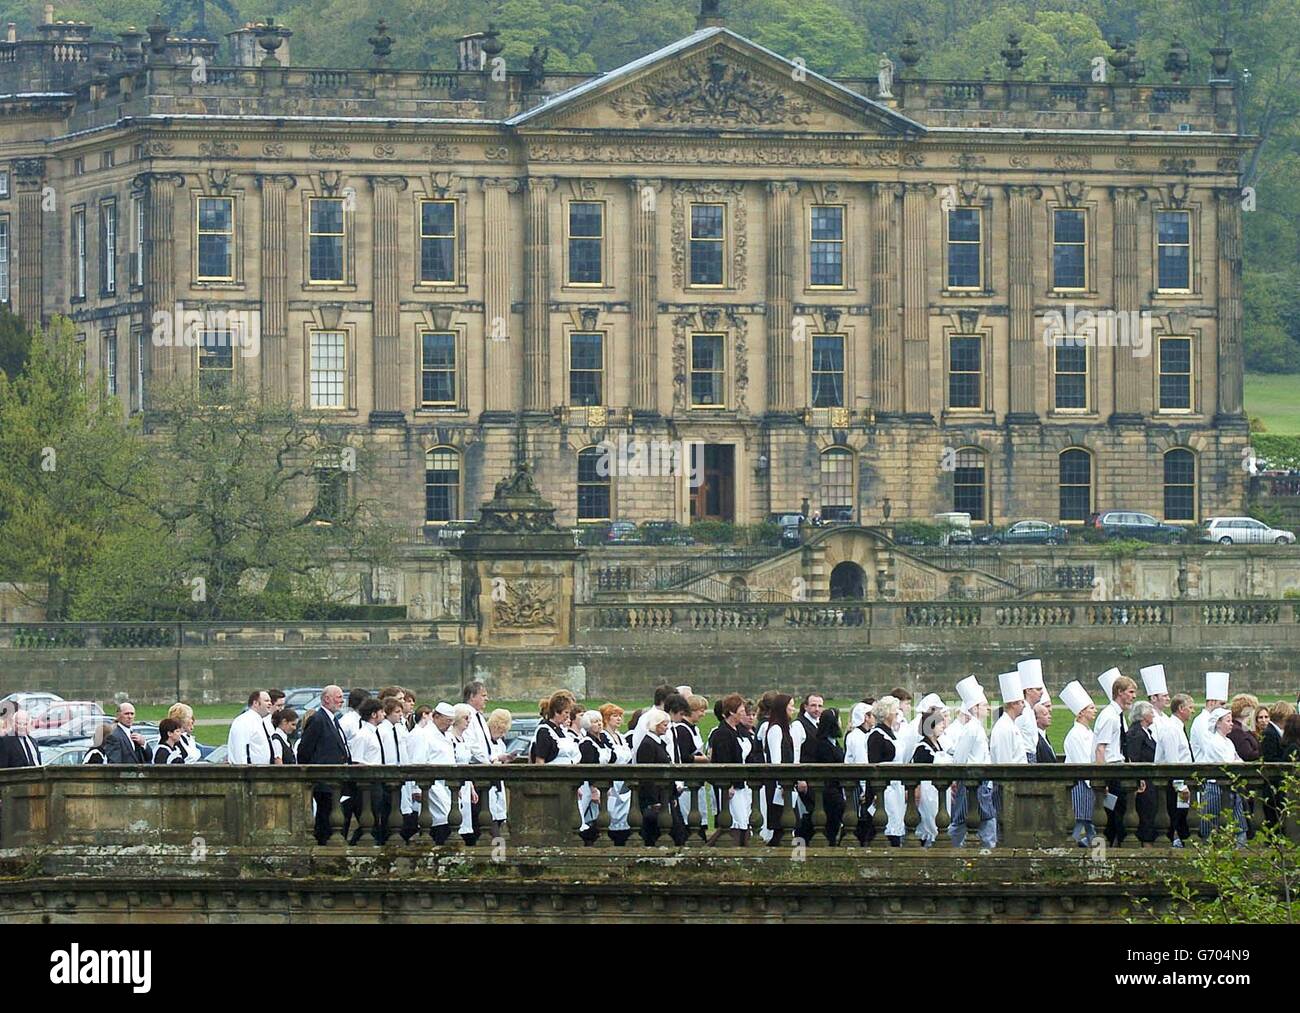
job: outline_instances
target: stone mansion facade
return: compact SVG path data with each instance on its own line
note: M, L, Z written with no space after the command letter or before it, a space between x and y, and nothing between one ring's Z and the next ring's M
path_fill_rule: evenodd
M543 57L503 70L494 31L461 39L457 71L390 70L382 24L364 70L291 66L286 29L260 24L232 34L227 56L211 40L170 38L164 26L99 42L85 25L46 23L37 39L0 42L0 295L31 324L66 313L84 342L87 368L135 412L148 410L151 385L187 377L213 398L234 382L255 386L343 427L373 465L347 492L372 498L411 532L474 516L510 467L521 425L538 486L562 521L722 519L751 524L801 507L868 524L957 510L996 524L1028 517L1079 523L1093 510L1123 507L1184 523L1244 505L1240 169L1254 142L1240 133L1226 51L1217 51L1209 83L1147 83L1118 48L1105 81L1030 81L1012 39L1002 80L925 81L910 46L876 79L831 81L728 30L709 4L694 34L618 69L592 78L546 72Z

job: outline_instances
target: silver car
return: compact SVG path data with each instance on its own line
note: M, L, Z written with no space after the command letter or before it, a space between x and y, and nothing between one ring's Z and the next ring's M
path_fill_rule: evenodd
M1203 541L1227 545L1232 544L1290 544L1295 542L1295 534L1289 531L1274 528L1254 518L1237 516L1212 518L1206 521L1206 534L1202 537Z

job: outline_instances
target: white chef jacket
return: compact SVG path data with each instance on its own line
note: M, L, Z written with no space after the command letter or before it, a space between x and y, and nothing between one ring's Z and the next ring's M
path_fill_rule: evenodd
M1065 752L1065 762L1073 764L1091 764L1095 762L1094 742L1092 730L1081 722L1075 721L1066 736L1064 744Z
M1037 726L1036 719L1033 709L1026 700L1026 706L1015 720L1015 724L1022 738L1024 751L1029 755L1036 754L1039 730Z
M1165 714L1157 717L1156 730L1157 745L1155 763L1192 763L1191 750L1182 723L1176 718Z
M1201 758L1200 762L1213 763L1237 763L1242 762L1234 744L1225 736L1214 732L1205 739L1204 744L1205 755Z
M990 753L988 739L981 722L971 716L960 728L953 751L953 762L959 764L980 764L989 762Z
M1013 764L1018 763L1024 764L1028 762L1024 746L1024 741L1016 721L1005 711L994 726L989 743L991 763Z
M1192 720L1190 732L1190 748L1196 762L1211 762L1207 757L1211 749L1207 740L1218 733L1210 722L1210 714L1209 710L1203 710Z
M229 763L238 765L255 764L268 764L272 762L273 751L270 735L262 716L251 710L246 710L233 721L230 728L227 745L228 752L227 759Z
M1093 739L1094 744L1093 753L1095 763L1095 751L1097 746L1105 746L1104 763L1118 763L1124 761L1122 737L1120 706L1113 701L1099 712L1094 724Z

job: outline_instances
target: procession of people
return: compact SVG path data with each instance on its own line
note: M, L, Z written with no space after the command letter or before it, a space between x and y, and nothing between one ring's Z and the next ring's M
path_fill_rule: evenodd
M329 685L303 723L279 690L255 690L229 728L226 760L234 765L498 765L504 763L681 766L718 763L769 768L795 764L905 765L1191 763L1294 762L1300 752L1300 716L1288 701L1264 706L1250 693L1229 694L1229 673L1205 673L1205 707L1194 717L1191 696L1169 693L1163 665L1142 667L1137 681L1112 668L1097 678L1104 702L1099 704L1079 680L1062 687L1059 700L1074 715L1060 756L1048 738L1053 706L1040 659L1028 659L996 678L1001 705L995 714L977 676L957 681L954 706L930 692L913 709L913 695L902 686L852 705L846 727L821 694L764 693L756 700L731 692L713 704L687 686L659 685L650 705L627 716L616 703L589 709L566 689L539 700L539 722L525 756L514 756L505 743L515 717L506 709L487 710L487 688L478 680L464 686L461 702L417 706L414 692L392 685L374 696ZM920 784L843 779L812 785L782 779L773 769L713 783L704 772L681 770L672 779L637 777L577 785L578 835L589 846L604 832L620 847L633 835L632 806L637 806L640 838L648 845L685 843L690 833L743 846L754 836L770 847L820 834L832 846L849 839L869 846L881 822L890 847L905 846L909 795L915 807L914 835L925 849L938 841L941 797L951 845L963 848L973 828L983 849L997 847L1004 806L1002 785L991 779L969 784L945 779L941 770ZM455 832L470 846L484 834L499 835L508 817L508 783L485 772L460 782L453 828L452 789L444 780L362 790L357 783L314 786L315 835L324 844L342 823L344 837L356 844L366 823L377 841L414 838L427 808L429 836L441 845ZM1072 838L1080 847L1123 845L1130 832L1124 816L1134 806L1139 845L1155 844L1162 810L1168 843L1181 848L1192 837L1187 814L1197 804L1202 839L1217 825L1231 826L1239 843L1247 839L1249 801L1223 779L1132 782L1118 767L1104 782L1100 834L1095 813L1101 785L1080 777L1069 790ZM177 702L159 724L159 741L150 747L133 729L135 708L126 701L97 735L83 762L181 764L200 761L192 707ZM0 767L41 765L25 712L17 713L0 734ZM1276 824L1282 798L1275 778L1266 785L1261 816ZM710 709L718 721L706 739L699 726Z

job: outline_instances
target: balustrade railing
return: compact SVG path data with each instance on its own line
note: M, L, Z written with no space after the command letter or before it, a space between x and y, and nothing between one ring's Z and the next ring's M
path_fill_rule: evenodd
M201 765L22 768L0 771L0 847L188 845L198 836L206 847L280 847L460 849L501 839L511 847L682 847L763 845L766 818L776 843L889 849L889 835L904 837L903 847L917 848L918 830L940 850L958 846L947 833L954 804L963 809L971 847L986 819L997 819L997 846L1044 849L1072 848L1076 813L1071 793L1081 781L1093 789L1091 818L1099 837L1106 824L1107 791L1127 797L1123 823L1129 844L1170 847L1171 782L1188 785L1187 829L1194 838L1218 824L1249 834L1269 816L1279 783L1295 765L1065 765L555 765L243 767ZM1154 812L1144 828L1137 799L1153 791ZM402 815L402 786L421 788L419 798L407 794L409 819ZM1284 832L1300 840L1295 823L1288 819ZM1257 803L1236 807L1234 792ZM807 804L807 816L790 804L797 799Z

